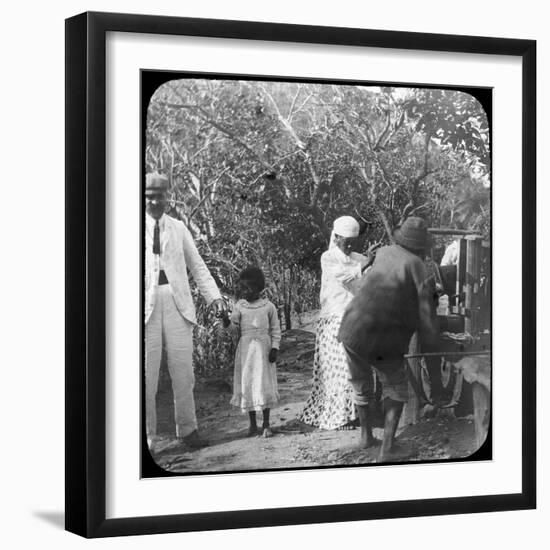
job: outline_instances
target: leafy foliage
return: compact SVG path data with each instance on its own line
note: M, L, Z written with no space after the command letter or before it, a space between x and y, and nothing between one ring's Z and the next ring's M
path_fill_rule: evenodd
M166 83L155 92L148 109L146 137L146 168L167 174L171 182L170 214L183 220L191 230L202 255L222 290L231 297L238 272L249 263L259 265L266 275L268 296L278 307L284 327L290 328L293 314L318 307L320 256L327 246L333 220L345 213L359 218L365 229L360 249L388 237L387 232L407 215L421 214L433 225L474 229L488 235L490 226L490 155L489 128L486 115L475 98L459 91L251 81L183 79ZM224 365L232 350L226 338L212 331L197 338L196 365ZM211 321L199 300L200 325L207 326Z

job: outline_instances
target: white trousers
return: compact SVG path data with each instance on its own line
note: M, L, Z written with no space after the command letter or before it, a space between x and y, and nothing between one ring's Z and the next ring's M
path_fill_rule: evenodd
M170 286L166 284L157 287L156 291L154 308L145 328L145 360L146 410L147 436L156 436L157 428L156 400L163 345L166 351L168 369L172 382L176 430L176 437L184 437L197 429L197 424L193 391L195 381L192 360L193 345L192 336L192 324L179 313L170 290Z

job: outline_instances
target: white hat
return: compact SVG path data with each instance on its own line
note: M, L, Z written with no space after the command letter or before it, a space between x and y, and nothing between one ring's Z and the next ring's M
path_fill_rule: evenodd
M338 235L346 238L350 238L357 237L359 234L360 226L356 219L350 216L343 216L338 218L334 221L333 228L333 232Z

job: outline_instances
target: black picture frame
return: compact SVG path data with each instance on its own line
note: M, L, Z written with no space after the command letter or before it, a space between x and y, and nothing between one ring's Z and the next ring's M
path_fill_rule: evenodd
M81 536L98 537L331 522L527 509L536 506L536 219L536 41L525 40L249 22L89 12L66 19L66 427L66 529ZM106 33L110 31L335 45L345 45L412 50L516 56L522 63L522 278L522 491L517 493L479 496L236 511L106 519L106 300L106 129Z

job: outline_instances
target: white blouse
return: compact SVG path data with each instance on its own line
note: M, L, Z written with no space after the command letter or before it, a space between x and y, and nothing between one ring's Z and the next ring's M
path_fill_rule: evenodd
M353 252L348 256L343 253L338 247L334 246L322 254L321 261L322 276L321 281L320 302L321 308L320 317L327 317L335 315L342 315L346 307L353 297L359 282L362 276L361 270L367 259L364 255Z

